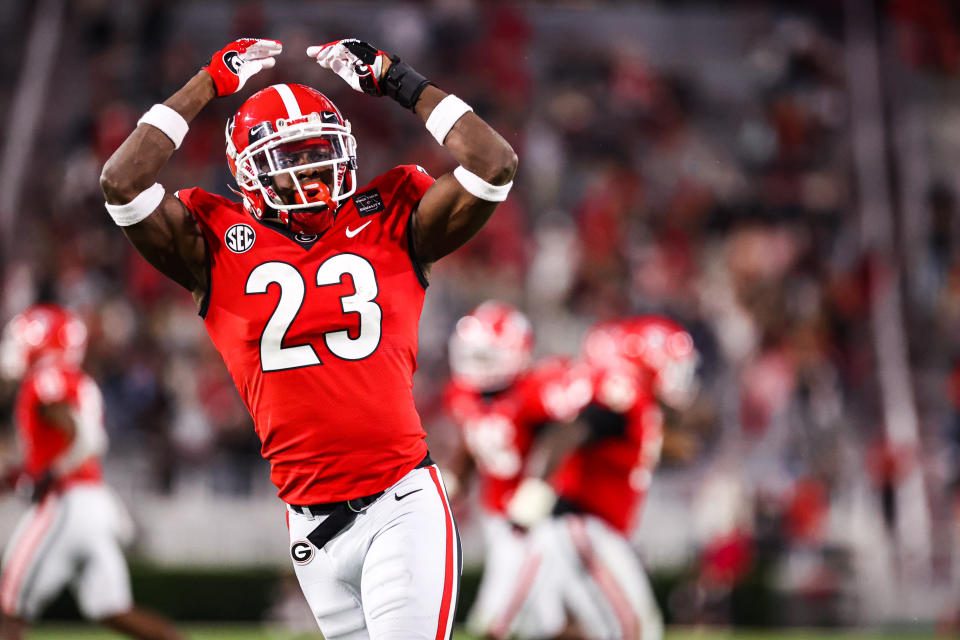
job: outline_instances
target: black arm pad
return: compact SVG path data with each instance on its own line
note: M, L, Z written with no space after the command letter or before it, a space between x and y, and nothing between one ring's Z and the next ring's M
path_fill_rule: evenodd
M402 61L398 56L391 56L391 65L381 82L381 89L384 95L394 99L403 106L413 111L420 95L425 88L432 83L410 66Z

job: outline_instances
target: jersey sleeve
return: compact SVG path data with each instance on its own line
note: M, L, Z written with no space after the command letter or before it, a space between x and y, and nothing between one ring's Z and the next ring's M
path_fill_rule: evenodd
M624 369L610 368L597 373L594 384L593 407L598 407L607 412L622 417L623 435L640 444L645 444L652 438L659 441L662 430L662 414L656 401L645 387L641 379L633 372Z
M405 169L406 177L405 183L406 188L403 196L406 201L414 210L426 192L435 182L434 178L427 173L425 169L418 165L406 165L400 168Z
M175 195L187 209L200 227L211 255L215 255L220 243L219 234L215 233L213 227L213 220L215 213L220 206L232 204L228 200L197 187L178 190Z
M72 399L72 386L67 376L61 371L54 367L50 367L38 371L31 381L31 390L36 400L38 405L48 405L64 403Z
M405 224L409 216L417 207L423 196L435 180L421 167L416 165L400 165L382 175L374 184L375 189L367 189L353 198L361 217L375 213L378 206L387 210L389 216L398 218ZM382 198L378 203L377 197Z
M530 376L530 391L526 401L527 410L538 417L540 422L571 422L589 402L592 390L590 380L585 370L562 358L550 358L535 367Z
M421 167L417 165L400 165L382 175L374 184L372 188L354 196L354 202L361 218L384 210L384 224L392 229L390 233L405 249L408 254L417 279L425 289L429 284L416 254L411 227L413 216L423 196L435 180Z

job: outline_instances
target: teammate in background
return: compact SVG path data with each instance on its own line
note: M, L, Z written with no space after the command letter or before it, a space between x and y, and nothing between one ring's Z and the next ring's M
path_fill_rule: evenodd
M525 533L510 523L506 515L506 504L521 481L535 437L547 423L573 419L589 396L588 387L581 389L581 399L577 400L577 389L567 389L565 377L568 365L560 359L552 359L530 367L534 333L526 316L509 304L488 300L458 321L448 344L452 379L445 390L444 399L448 412L461 431L467 462L457 473L458 485L463 486L468 470L474 470L479 479L485 552L483 577L477 599L468 618L468 630L476 636L491 637L505 634L507 624L520 637L541 637L541 629L555 626L551 621L564 618L554 599L538 599L531 593L540 557L527 558ZM528 600L523 620L513 621L512 608ZM516 585L525 585L519 594Z
M226 160L237 182L240 203L194 188L169 193L155 180L187 132L189 121L213 98L237 92L254 73L273 66L282 44L273 40L239 39L223 49L163 105L153 106L104 167L101 179L109 213L148 262L192 293L200 313L252 417L281 500L286 503L292 557L301 587L325 638L450 638L460 575L459 540L438 470L430 459L412 393L419 319L431 264L460 247L481 228L510 189L517 162L513 149L461 100L440 90L400 59L352 38L307 48L307 55L342 77L353 89L375 96L387 95L425 121L427 130L462 166L435 181L416 165L398 166L361 187L357 177L356 143L349 122L322 93L300 84L276 84L249 97L226 125Z
M629 541L660 456L663 439L661 404L677 409L685 408L695 393L696 352L690 335L676 323L657 315L599 324L588 332L582 350L584 364L576 375L590 380L591 399L575 422L580 429L579 444L571 449L562 447L550 453L551 460L559 461L555 471L547 467L523 481L506 509L514 522L533 528L531 546L551 558L544 580L560 587L560 598L576 623L580 636L588 639L660 640L663 635L662 618L645 573ZM557 627L555 637L564 632Z
M71 586L82 614L130 637L163 640L181 638L170 623L133 606L128 571L120 545L132 533L128 515L103 482L99 459L108 443L103 426L102 399L96 383L79 368L86 346L87 329L75 315L53 305L35 305L13 318L6 327L0 345L0 373L9 380L22 379L15 405L18 438L22 452L22 466L2 473L7 490L24 481L32 484L35 504L24 514L5 550L0 578L0 639L17 640L23 637L27 626L65 586Z

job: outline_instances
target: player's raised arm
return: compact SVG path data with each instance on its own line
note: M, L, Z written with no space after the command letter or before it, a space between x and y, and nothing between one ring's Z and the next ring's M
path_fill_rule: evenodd
M182 203L157 182L159 172L180 145L188 130L188 124L211 99L237 92L253 74L275 65L275 56L281 52L281 43L271 40L246 38L235 41L213 55L210 62L164 103L155 105L139 120L137 127L108 160L101 174L101 184L109 213L142 255L160 271L193 293L197 302L202 298L206 285L206 250L200 230Z
M476 233L490 217L497 205L507 197L518 162L517 157L510 145L460 99L439 89L398 57L389 55L364 42L352 38L308 48L307 55L339 75L356 90L376 96L389 96L421 117L436 140L447 148L460 165L454 172L440 177L422 198L414 219L414 246L419 260L426 266L460 247Z

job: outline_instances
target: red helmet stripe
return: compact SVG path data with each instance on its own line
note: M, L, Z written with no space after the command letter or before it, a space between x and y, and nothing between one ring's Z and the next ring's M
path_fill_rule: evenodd
M295 118L303 115L299 105L293 92L287 84L278 84L271 87L276 90L282 100L287 113L287 118Z

